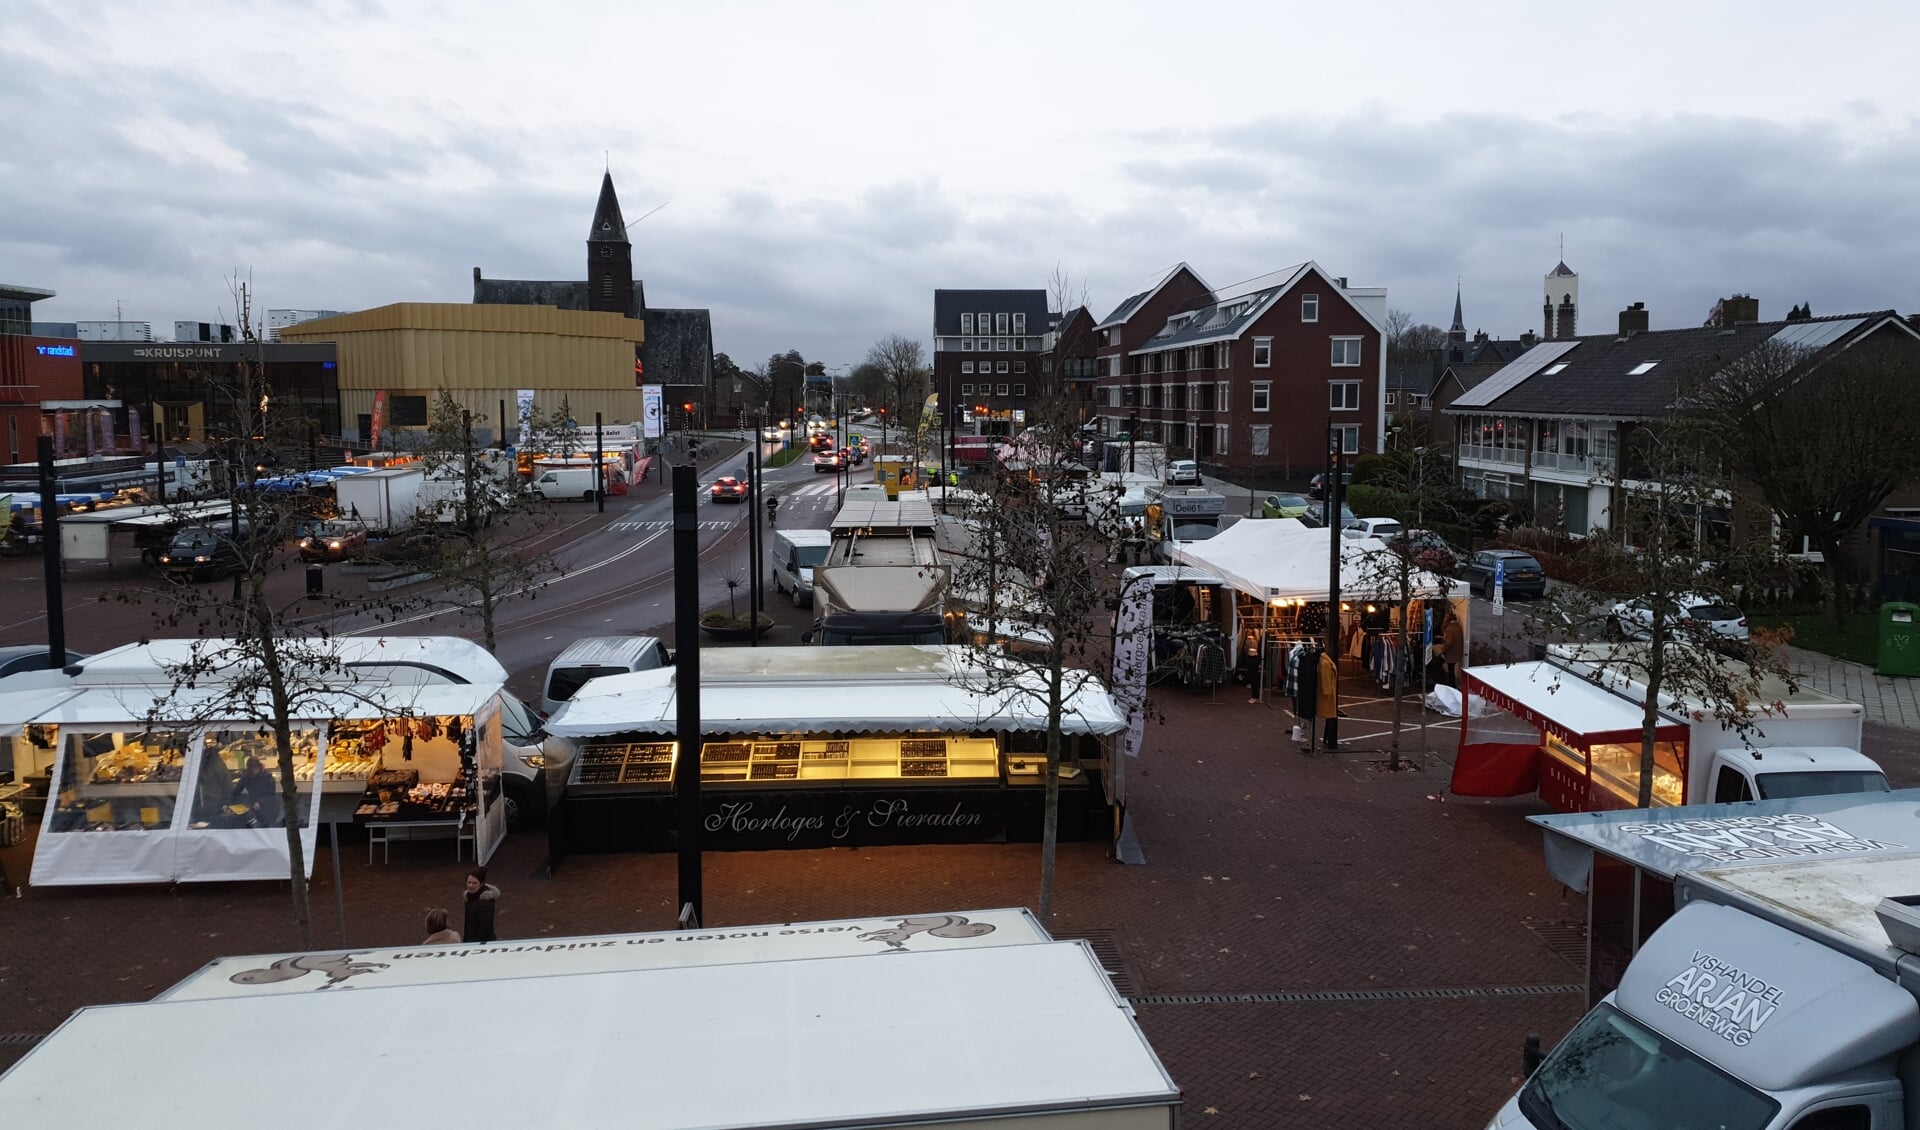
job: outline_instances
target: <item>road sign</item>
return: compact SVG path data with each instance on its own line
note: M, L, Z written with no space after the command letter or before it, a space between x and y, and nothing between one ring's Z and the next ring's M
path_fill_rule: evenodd
M1495 616L1502 616L1504 612L1504 559L1496 559L1494 565L1492 611Z

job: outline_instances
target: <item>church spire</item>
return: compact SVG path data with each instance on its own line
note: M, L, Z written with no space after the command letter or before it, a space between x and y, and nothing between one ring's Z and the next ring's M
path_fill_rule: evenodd
M1452 323L1449 332L1449 339L1454 342L1464 342L1466 336L1464 326L1461 296L1461 286L1458 279L1456 285L1456 300Z
M626 228L609 170L604 175L588 241L627 243Z

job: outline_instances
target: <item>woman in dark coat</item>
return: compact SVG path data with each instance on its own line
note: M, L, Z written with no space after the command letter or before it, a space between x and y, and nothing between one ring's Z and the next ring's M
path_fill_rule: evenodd
M497 940L495 921L499 889L486 882L486 868L480 865L469 872L466 881L464 925L461 934L464 941L470 943L485 943Z

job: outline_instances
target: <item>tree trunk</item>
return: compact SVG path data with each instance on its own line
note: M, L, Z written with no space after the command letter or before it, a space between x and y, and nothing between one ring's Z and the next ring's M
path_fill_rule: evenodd
M1657 605L1653 611L1650 633L1646 679L1647 685L1641 723L1641 753L1637 805L1643 809L1651 807L1656 745L1656 733L1659 722L1658 702L1664 675L1663 651L1665 644L1664 617Z
M1048 671L1048 716L1045 795L1043 822L1041 879L1038 914L1043 926L1051 922L1054 892L1060 792L1061 726L1063 710L1063 666L1056 643L1054 655Z
M267 679L273 715L272 723L279 760L279 781L282 805L282 822L288 843L290 891L293 907L295 932L301 951L312 949L310 905L303 845L300 832L301 804L295 770L290 730L290 705L284 670L281 666L271 609L265 598L263 578L257 577L252 580L251 591L255 637L261 648L261 660ZM314 788L321 788L321 781L316 778Z

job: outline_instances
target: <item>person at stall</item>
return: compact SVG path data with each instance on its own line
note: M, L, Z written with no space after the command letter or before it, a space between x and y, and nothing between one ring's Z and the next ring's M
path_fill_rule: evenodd
M1333 656L1323 650L1319 655L1317 663L1316 716L1324 721L1323 745L1330 752L1337 749L1338 691L1338 669Z
M463 941L482 944L497 940L495 925L499 889L487 882L487 868L479 865L468 872L465 884L465 910L462 934Z
M277 785L272 775L257 756L249 755L242 771L234 781L231 800L233 804L244 805L248 810L248 821L255 827L275 827L281 824L281 808Z
M1456 688L1459 684L1459 670L1464 657L1464 637L1459 617L1449 610L1446 614L1439 645L1440 657L1447 684Z
M452 930L449 925L449 912L444 908L432 908L426 914L425 923L428 933L422 944L428 945L441 944L457 944L463 940L459 932Z

